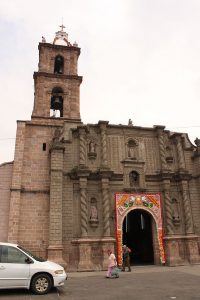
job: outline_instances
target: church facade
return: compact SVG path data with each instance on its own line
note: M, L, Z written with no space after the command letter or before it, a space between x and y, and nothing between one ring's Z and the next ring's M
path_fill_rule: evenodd
M195 139L195 147L189 140L187 134L169 132L161 124L150 128L134 126L131 121L126 125L113 125L106 121L100 121L95 124L82 124L80 116L80 103L79 94L82 77L78 75L78 59L81 51L76 43L71 44L62 26L61 30L57 32L53 43L47 43L44 38L39 45L39 60L38 71L34 73L35 95L31 121L17 121L16 143L14 161L0 165L0 174L2 191L0 206L0 240L18 243L40 255L62 264L70 271L101 270L107 268L107 249L115 250L120 266L122 262L121 248L124 243L132 249L131 264L163 264L171 266L200 263L200 139Z

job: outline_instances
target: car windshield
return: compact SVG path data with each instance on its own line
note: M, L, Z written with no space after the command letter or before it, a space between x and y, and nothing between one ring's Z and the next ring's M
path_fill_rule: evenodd
M20 246L17 246L17 247L27 254L34 259L40 262L43 262L47 260L43 259L45 258L39 257L33 254L29 251Z

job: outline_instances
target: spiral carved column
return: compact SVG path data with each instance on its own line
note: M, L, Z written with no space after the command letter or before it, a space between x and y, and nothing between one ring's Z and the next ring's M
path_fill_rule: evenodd
M183 203L185 219L185 226L186 234L190 234L194 232L193 228L192 217L191 208L190 203L188 190L188 186L187 182L182 182L181 186L182 186Z
M103 230L104 236L110 236L110 213L109 196L109 186L108 179L102 179L102 185L103 209Z
M170 195L168 190L165 190L164 192L165 208L165 214L166 222L167 234L173 234L173 230L172 213L172 209Z
M166 155L165 150L164 138L162 134L160 132L159 134L159 138L158 136L159 144L160 154L161 162L161 166L162 170L167 169L166 158L165 159Z
M182 146L181 141L181 137L178 137L177 142L177 148L178 156L179 168L181 169L185 169L184 155Z
M106 167L108 166L107 153L107 140L106 131L106 127L108 123L109 122L103 122L103 120L100 124L101 134L101 142L102 156L101 154L102 158L102 163L101 161L102 167Z
M81 237L87 237L88 233L88 216L87 203L86 190L87 180L85 179L80 180L80 202L81 220Z
M80 161L79 161L81 166L85 166L86 162L86 145L85 132L85 128L79 128L80 144Z

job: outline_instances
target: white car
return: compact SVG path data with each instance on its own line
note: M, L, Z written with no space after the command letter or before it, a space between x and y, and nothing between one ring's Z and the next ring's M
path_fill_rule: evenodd
M33 293L42 295L48 293L52 287L57 287L62 286L67 278L67 276L63 267L53 262L45 260L41 258L34 255L28 251L16 244L6 243L0 243L0 289L21 288L25 288L30 289Z

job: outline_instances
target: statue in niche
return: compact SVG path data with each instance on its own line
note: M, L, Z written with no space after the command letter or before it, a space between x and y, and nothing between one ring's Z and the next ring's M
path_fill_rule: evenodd
M97 155L96 148L97 144L96 143L92 138L89 142L88 147L88 157L91 159L95 159Z
M136 159L136 148L137 144L136 144L135 140L129 140L128 143L128 157L131 159Z
M92 153L96 153L96 145L94 141L92 139L89 144L89 152Z
M180 221L179 212L178 201L176 199L172 199L172 218L174 225L179 225Z
M130 186L133 187L135 187L139 185L139 174L137 172L133 171L131 173L130 171L129 178Z
M129 158L135 158L135 152L134 147L129 147L129 149L128 154Z
M94 227L97 226L99 221L98 220L98 213L96 200L95 198L91 198L90 209L90 219L89 221L92 227L93 225Z
M92 204L90 208L90 220L94 220L92 221L97 220L98 220L98 214L96 205Z

